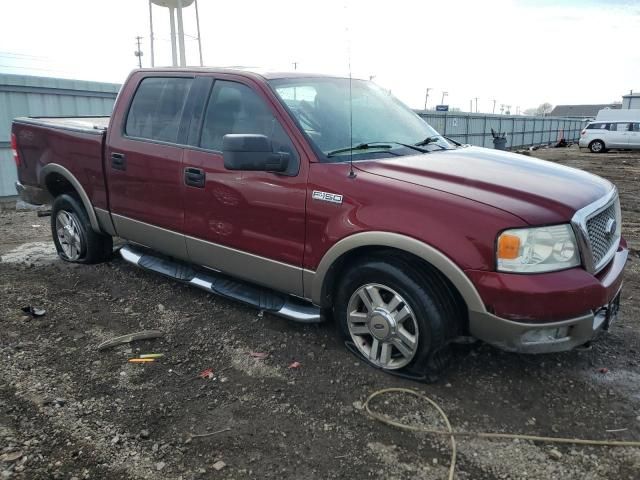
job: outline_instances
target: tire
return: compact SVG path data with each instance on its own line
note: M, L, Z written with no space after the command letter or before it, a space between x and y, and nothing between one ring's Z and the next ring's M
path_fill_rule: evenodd
M112 237L97 233L92 228L88 216L78 197L72 194L63 194L55 198L52 206L51 223L52 235L59 257L66 262L89 264L99 263L108 260L112 253L113 244Z
M419 266L415 267L403 258L390 254L383 259L365 259L351 266L338 284L334 298L333 315L341 334L367 362L381 369L421 378L430 377L445 368L448 357L446 346L457 330L458 314L461 310L455 307L454 300L438 275Z
M589 150L593 153L603 153L606 151L604 142L600 140L593 140L589 145Z

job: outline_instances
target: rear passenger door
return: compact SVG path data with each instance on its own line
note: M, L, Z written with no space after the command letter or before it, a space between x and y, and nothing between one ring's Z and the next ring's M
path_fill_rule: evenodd
M128 106L116 109L116 115L109 130L105 161L105 170L108 181L110 209L114 225L119 236L178 258L187 259L186 247L182 230L184 225L183 182L182 158L187 132L184 119L187 99L195 78L170 74L153 74L146 76L139 74L138 81L133 77L127 84L128 91L123 92L124 98L133 98Z
M610 126L609 141L606 146L609 148L627 148L629 141L629 130L630 124L626 122L618 122L616 123L611 123Z
M274 106L274 100L257 83L242 77L225 76L210 79L212 84L203 101L201 111L194 114L189 137L189 144L184 157L185 180L189 174L201 181L186 184L184 194L186 244L191 261L258 283L289 293L302 295L302 262L304 250L306 181L307 163L283 126L280 114ZM282 174L263 172L243 172L226 170L223 163L222 142L224 135L232 133L263 134L270 138L276 151L287 151L291 158L289 171Z
M631 124L631 129L628 136L629 140L628 147L635 149L640 149L640 122L635 122Z

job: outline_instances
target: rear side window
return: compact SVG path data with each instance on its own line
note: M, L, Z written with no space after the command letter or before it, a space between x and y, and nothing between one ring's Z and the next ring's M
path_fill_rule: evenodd
M183 111L191 84L193 80L189 78L167 78L151 77L143 80L137 89L126 120L125 132L128 136L168 142L176 143L178 138L178 132Z
M635 123L631 124L633 125L632 129L637 132L640 131L640 123Z
M270 138L272 142L274 151L290 153L291 157L291 165L297 164L298 159L297 154L288 136L263 99L250 88L243 84L235 82L218 80L214 84L205 113L199 145L202 148L218 151L222 151L222 141L225 134L261 134Z
M616 124L612 124L611 130L614 130L618 132L625 132L630 130L630 124L628 123L614 123Z

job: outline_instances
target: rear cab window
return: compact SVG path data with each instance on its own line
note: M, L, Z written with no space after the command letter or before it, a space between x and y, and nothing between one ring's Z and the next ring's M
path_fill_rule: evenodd
M177 77L147 77L141 81L135 93L127 115L124 132L126 136L137 138L173 143L177 143L180 124L190 88L193 82L193 78Z

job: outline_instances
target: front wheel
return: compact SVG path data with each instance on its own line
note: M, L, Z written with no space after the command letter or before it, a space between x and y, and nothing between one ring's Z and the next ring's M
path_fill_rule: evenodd
M82 204L76 196L69 194L57 196L52 206L51 225L53 240L60 258L68 262L89 264L102 262L108 259L112 252L112 237L95 232L92 228L90 222Z
M369 363L385 370L404 370L417 375L424 375L432 366L434 357L446 345L449 329L446 322L455 322L456 318L447 315L446 295L438 289L438 283L429 279L428 272L421 272L399 258L389 262L382 260L371 260L360 262L347 271L336 291L334 306L334 316L344 336Z

